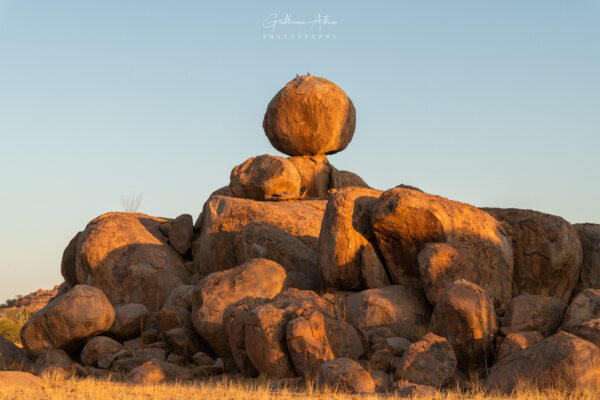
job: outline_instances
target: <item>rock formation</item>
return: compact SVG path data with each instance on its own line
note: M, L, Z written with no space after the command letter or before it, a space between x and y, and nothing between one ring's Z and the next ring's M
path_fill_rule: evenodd
M510 391L523 378L544 389L555 384L557 373L568 387L588 387L600 383L595 371L600 367L600 236L597 224L571 224L559 217L528 210L477 208L402 184L385 191L370 188L356 173L336 169L326 156L347 148L355 131L355 108L341 88L322 78L301 75L287 84L269 103L262 126L272 146L291 157L267 155L251 156L232 169L229 184L211 194L195 223L189 213L170 219L135 213L107 213L95 219L73 237L64 250L61 271L65 281L53 299L21 328L24 352L0 339L0 363L4 368L33 361L35 373L58 370L68 374L103 376L111 373L128 377L129 383L152 384L167 380L188 381L226 373L268 377L295 384L305 379L354 393L395 392L399 396L431 396L451 385L469 386L465 373L483 378L488 389Z

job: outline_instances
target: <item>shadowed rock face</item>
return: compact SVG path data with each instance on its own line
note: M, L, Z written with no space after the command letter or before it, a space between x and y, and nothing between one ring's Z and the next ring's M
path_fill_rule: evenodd
M193 244L192 248L194 260L194 266L201 275L230 268L240 264L236 256L235 246L236 236L244 227L252 222L263 222L275 227L295 237L310 248L316 250L318 246L319 234L326 201L320 200L311 200L280 202L262 202L246 199L222 196L211 196L205 204L202 215L203 220L202 227L199 237Z
M393 282L415 287L423 287L420 264L428 263L428 257L418 257L428 243L446 243L457 248L465 243L473 260L463 263L472 265L464 271L468 276L477 275L481 284L490 288L496 308L501 314L512 295L513 257L511 244L500 222L488 214L470 205L409 189L395 188L385 192L380 198L373 214L373 230L377 243ZM436 261L435 264L449 270L454 279L465 279L461 270L454 268L452 262L446 264ZM439 289L427 290L431 301L439 296ZM446 272L428 273L428 279L442 278ZM444 281L438 281L435 286L443 288ZM430 252L434 256L438 256L439 252ZM430 285L429 289L435 288Z
M431 315L431 309L422 293L418 290L397 285L382 288L366 290L349 296L345 299L344 304L346 315L349 322L356 327L363 329L378 327L387 327L396 335L411 340L417 340L420 336L419 329L425 329Z
M600 224L584 223L582 224L574 224L573 227L577 232L582 245L582 261L581 272L577 290L579 292L587 288L600 289Z
M301 186L306 188L306 192L305 199L327 199L330 186L330 174L333 168L325 155L320 155L318 156L297 156L289 157L288 159L296 168L301 178Z
M299 198L304 194L305 188L302 190L300 175L292 162L282 157L267 155L261 155L247 160L243 163L233 168L230 175L230 185L231 191L236 197L252 199L262 201L276 201L295 200Z
M532 345L521 351L509 355L501 359L491 368L489 377L485 380L485 386L489 389L510 392L514 389L519 381L523 380L532 384L541 389L556 387L572 389L597 389L597 371L600 364L600 350L592 343L565 332L561 332Z
M159 230L159 224L167 220L142 214L126 213L107 213L90 222L79 238L76 265L77 279L79 283L92 285L101 289L115 306L130 303L144 304L150 312L158 310L173 289L189 282L189 275L184 266L181 256L167 244L166 239Z
M30 360L27 356L22 349L16 346L10 341L4 337L5 336L0 335L0 370L5 370L13 368L16 366L22 365L24 368L30 364Z
M447 339L454 349L458 363L458 367L461 371L478 370L486 365L488 359L491 363L492 346L497 330L497 318L491 301L484 290L480 287L468 281L461 280L455 282L448 287L435 307L431 318L430 331Z
M503 320L502 332L506 335L513 332L526 331L538 331L545 337L549 336L555 333L562 320L567 304L556 297L522 294L512 299Z
M500 221L507 223L510 228L514 255L514 274L515 296L521 293L526 293L538 295L555 296L567 303L577 283L581 267L582 257L582 250L580 241L576 231L567 221L560 217L530 210L487 208L483 208L489 213Z
M51 302L26 322L21 331L21 338L25 352L34 357L41 355L46 350L56 348L72 351L77 349L88 338L109 330L115 319L114 309L102 291L94 287L83 285L76 285L73 289Z
M355 109L351 101L341 89L333 83L323 78L308 75L295 78L276 94L269 104L264 117L263 128L271 144L278 150L291 156L332 154L343 150L350 142L354 133L356 121Z

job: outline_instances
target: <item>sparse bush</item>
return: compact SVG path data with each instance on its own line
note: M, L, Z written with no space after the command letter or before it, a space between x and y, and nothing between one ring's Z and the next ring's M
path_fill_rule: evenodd
M34 312L26 309L17 309L15 310L4 310L0 315L0 334L7 338L9 340L16 344L21 345L20 331L25 322L30 319Z
M124 211L130 213L135 213L138 209L142 198L142 194L131 194L133 193L125 195L121 195L121 203Z

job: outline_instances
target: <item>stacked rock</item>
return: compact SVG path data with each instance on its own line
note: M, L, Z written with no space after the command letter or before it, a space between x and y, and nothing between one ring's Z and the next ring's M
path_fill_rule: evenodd
M362 179L353 173L337 170L328 162L327 155L339 152L346 148L352 139L356 124L356 113L352 102L341 88L326 79L309 75L296 77L280 90L270 102L264 117L263 126L266 136L276 149L290 156L286 158L269 155L263 155L249 159L232 170L230 178L230 189L233 196L263 201L277 201L305 199L326 199L329 190L350 186L368 187Z
M182 380L235 371L249 377L261 375L284 379L318 378L319 383L357 392L396 391L399 396L431 396L444 387L468 384L465 374L479 373L489 389L511 391L523 378L544 389L556 384L557 375L567 387L597 387L600 354L600 224L573 225L559 217L529 210L479 208L401 185L385 191L370 188L356 175L333 168L326 156L344 149L352 138L355 125L355 108L341 89L323 78L303 76L290 81L270 102L262 125L273 146L291 157L263 155L251 158L232 170L230 184L211 195L194 225L190 214L168 219L130 213L108 213L93 220L66 246L61 269L67 283L64 292L26 323L21 332L25 352L36 359L35 371L57 368L78 373L129 372L131 382L148 383L170 378ZM3 351L0 340L0 353L19 355L14 347Z

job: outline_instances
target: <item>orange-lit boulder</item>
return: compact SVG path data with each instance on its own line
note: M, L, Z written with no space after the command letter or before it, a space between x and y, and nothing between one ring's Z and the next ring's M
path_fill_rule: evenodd
M415 287L423 287L419 262L423 264L428 262L428 257L423 257L419 260L419 254L428 243L447 243L452 246L466 241L470 247L470 252L477 262L473 264L465 260L464 265L474 264L464 270L465 274L469 276L476 272L481 274L481 283L488 287L493 287L493 301L500 314L512 296L513 257L511 244L501 223L485 212L470 205L410 189L396 188L387 191L380 197L373 214L373 230L378 244L393 282ZM447 269L454 279L463 279L461 268L457 268L454 263L438 260L431 264L437 268ZM428 275L439 288L444 286L444 271L432 271ZM428 290L432 300L438 296L439 289ZM436 257L444 255L433 251L430 256Z
M28 355L36 357L49 349L58 348L73 352L89 338L98 334L109 330L115 320L115 312L107 297L97 288L85 285L76 285L73 289L51 302L26 322L21 330L21 338L24 349Z
M538 331L545 337L555 334L563 318L567 304L556 297L524 294L521 294L510 301L507 311L504 316L501 331L506 335L513 332L526 331Z
M114 212L102 215L88 224L78 241L76 268L78 282L96 287L102 290L114 306L131 303L143 304L151 312L158 310L173 289L183 284L189 283L189 275L185 268L181 256L167 243L158 226L167 220L137 213L118 213Z
M361 273L361 252L374 238L371 225L371 216L375 205L382 192L371 189L353 187L340 190L333 194L328 202L323 218L319 240L318 260L322 278L326 286L342 290L350 290L360 288L362 284Z
M276 201L295 200L301 197L307 188L302 188L300 175L293 163L283 157L268 155L262 155L256 157L250 158L243 163L233 168L230 175L230 188L234 196L262 201Z
M322 364L318 372L318 382L323 386L327 386L355 393L375 393L375 384L369 373L357 362L353 360L345 358L338 358Z
M292 235L310 248L316 251L318 244L322 218L327 201L321 200L312 200L277 202L263 202L224 196L211 196L205 204L203 208L201 230L199 236L192 246L195 268L202 275L234 267L240 263L237 258L235 248L236 235L247 225L253 222L264 222Z
M282 291L287 277L285 271L280 265L273 261L261 258L251 260L240 266L224 271L212 273L199 282L193 303L192 316L193 324L196 331L214 350L221 357L231 358L230 346L223 325L223 315L226 308L230 305L246 297L252 297L273 298Z
M509 333L500 343L497 350L496 359L497 361L507 356L518 352L525 349L530 346L543 340L545 338L537 331L526 331L522 332Z
M306 192L305 199L327 199L330 186L330 174L333 168L329 163L327 157L324 155L319 155L317 156L297 156L289 157L288 160L296 167L301 179L301 186L306 188Z
M370 188L370 186L358 175L352 172L343 170L339 170L333 167L332 167L330 175L330 189L339 190L348 187L355 187Z
M264 117L263 128L270 142L277 150L292 156L332 154L343 150L350 142L354 134L356 119L354 106L341 88L326 79L314 76L307 75L297 77L288 83L275 96L270 102Z

